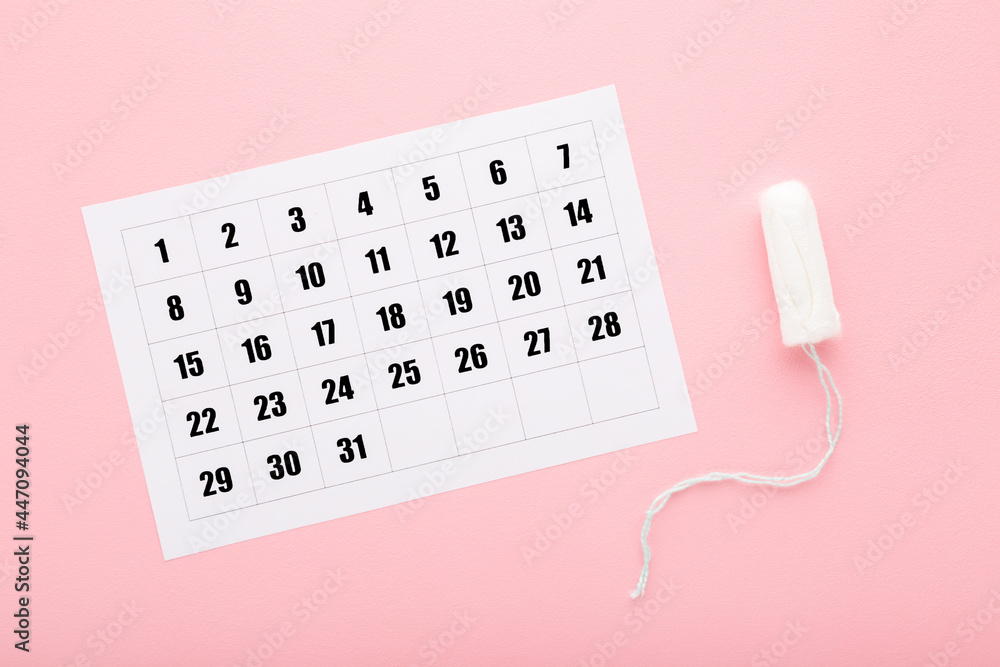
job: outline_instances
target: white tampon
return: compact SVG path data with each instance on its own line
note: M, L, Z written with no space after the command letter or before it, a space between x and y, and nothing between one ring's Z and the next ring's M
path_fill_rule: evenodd
M825 455L813 469L789 476L771 476L742 472L729 473L713 472L679 482L656 497L647 512L641 535L644 562L637 585L631 596L637 598L643 595L648 580L651 555L648 539L652 520L674 494L704 482L736 481L745 484L778 487L794 486L815 478L830 458L839 439L843 413L842 399L829 370L821 361L814 344L842 333L840 317L834 305L830 280L815 208L806 187L798 181L789 181L771 187L761 195L762 222L771 276L780 317L782 340L786 346L798 345L815 364L820 382L826 397L825 423L829 446ZM831 391L837 402L837 423L833 429Z
M760 197L762 223L771 277L777 303L783 345L792 346L818 342L841 334L841 320L834 303L830 279L815 207L806 187L799 181L787 181L768 188Z

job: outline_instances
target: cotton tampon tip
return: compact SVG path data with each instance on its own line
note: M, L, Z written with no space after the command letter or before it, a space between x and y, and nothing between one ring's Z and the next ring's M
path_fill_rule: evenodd
M762 224L770 271L778 309L783 345L790 346L814 343L841 335L841 320L834 303L827 263L819 228L816 210L807 188L799 181L787 181L768 188L760 197Z

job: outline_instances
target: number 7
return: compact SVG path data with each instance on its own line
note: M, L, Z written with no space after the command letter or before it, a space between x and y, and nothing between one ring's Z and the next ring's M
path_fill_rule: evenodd
M570 165L569 150L568 144L561 144L556 147L557 149L563 152L563 169L568 169Z

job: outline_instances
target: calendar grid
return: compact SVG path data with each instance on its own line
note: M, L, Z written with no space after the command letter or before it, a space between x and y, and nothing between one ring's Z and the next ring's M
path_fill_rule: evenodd
M153 285L170 282L179 278L190 277L196 275L202 275L206 272L203 270L198 270L169 277L145 282L137 285L139 287L146 287ZM372 232L363 232L350 235L341 239L329 239L321 242L303 246L301 250L337 243L341 240L356 238L374 233ZM573 242L551 247L550 250L565 248L595 240L604 239L611 237L618 237L617 231L613 231L606 234L592 237L584 241ZM452 214L450 214L432 216L409 222L399 224L394 226L404 227L420 222L424 222L447 216ZM213 271L239 265L246 262L248 260L241 260L227 264L222 264L207 270ZM493 265L509 261L509 259L486 261L481 264L475 265L475 267ZM397 285L411 284L429 279L426 277L418 277L414 280L401 283ZM505 201L511 201L524 198L521 196L490 203L493 204L501 203ZM364 292L360 292L354 296L369 293L373 291L378 291L384 288L376 288ZM289 312L310 306L301 306L296 308L290 308L286 311ZM587 179L589 181L604 180L600 177L593 179ZM472 209L460 209L459 212ZM547 252L545 250L536 252ZM385 229L390 229L393 227L388 227ZM265 259L263 257L256 259Z
M568 312L566 311L567 301L565 291L562 287L557 269L556 274L556 283L560 293L560 299L563 305L562 309L568 320ZM547 219L543 225L548 243L549 248L548 252L553 262L554 266L556 262L554 249L548 229ZM535 185L535 194L540 197L542 191L540 190L538 180L534 168L529 158L529 166L532 176L532 181ZM586 391L584 391L584 397L586 401L587 412L590 424L593 424L593 413L590 406ZM577 355L575 366L582 385L586 388L586 383L580 368L579 358ZM603 170L602 169L602 176L589 180L603 180ZM527 140L525 136L523 140L527 149Z
M158 340L154 344L158 344L180 339L185 338L193 334L204 333L217 330L216 328L210 327L196 331ZM347 297L335 299L319 304L304 305L280 311L283 313L290 313L316 307L314 306L341 301L353 300ZM425 278L399 283L393 287L401 287L411 285L416 285L429 279ZM472 266L470 269L486 267L504 263L510 260L500 260L498 261L485 263ZM552 250L543 250L536 252L523 255L520 258L531 257L537 255L551 255ZM592 300L588 298L565 301L566 307ZM610 234L600 237L596 237L580 243L586 243L591 240L604 240L618 236L615 234ZM507 317L498 317L497 322L502 322L509 321L523 316L521 315L514 315ZM482 325L472 325L459 329L455 329L451 332L456 332L476 328ZM358 296L371 294L383 290L379 289L375 289L359 293ZM618 290L614 293L619 294L623 294L631 291L631 288ZM384 348L374 348L365 352L374 352ZM567 248L577 244L568 244L559 248ZM255 321L251 319L239 324L243 324ZM559 309L555 307L547 310ZM307 364L301 367L309 366ZM270 315L268 317L278 314Z
M185 338L193 334L204 333L211 331L217 331L217 327L210 327L168 338L158 339L154 345ZM559 246L558 249L567 248L597 240L605 240L613 238L617 239L617 233L612 233L601 236L594 237L585 241ZM291 308L286 308L282 307L281 313L289 313L309 309L321 304L313 304L311 305L299 306ZM511 261L509 260L496 260L498 261L487 262L469 267L469 269L478 268L484 268ZM399 283L393 287L400 287L410 285L416 285L431 279L429 278L418 278L418 279ZM565 305L570 306L588 301L591 298L584 298L573 300L565 300ZM531 257L536 255L551 254L552 250L543 250L526 254L520 258ZM498 317L497 322L502 322L523 317L520 315L505 317ZM345 301L352 300L352 297L341 297L322 303L334 303L340 301ZM365 295L380 291L384 288L380 288L362 292L355 296ZM454 329L453 332L457 332L474 328L481 325L472 325L459 329ZM630 285L627 289L621 289L616 291L617 294L623 294L632 290ZM262 318L252 318L239 323L246 324ZM373 352L383 348L374 348L366 352ZM178 277L187 277L196 274L186 274ZM165 282L172 279L166 279L158 282ZM276 313L265 317L273 316L279 313ZM317 246L326 244L315 244ZM301 367L309 366L308 364Z
M330 484L322 488L331 488L354 483L358 481L374 479L402 471L444 462L467 456L476 452L470 452L465 454L443 457L439 459L423 462L402 468L398 468L370 475L357 480L347 480ZM601 420L593 421L591 425L620 420L654 411L659 407L655 407ZM270 503L279 502L288 498L314 493L321 489L313 489L255 503L255 505L265 505ZM574 426L531 438L527 438L521 442L538 439L558 434L577 430L580 426ZM232 510L224 510L219 512L203 515L198 518L209 518L227 513ZM514 442L496 446L503 447L510 444L517 444ZM188 456L197 456L193 454Z
M266 233L263 238L268 251L268 258L276 286L278 283L277 273L274 267L273 258L267 238ZM291 334L288 326L285 307L279 292L277 296L281 306L281 318L290 341L291 339ZM295 373L303 398L305 395L305 390L301 380L301 375L297 372ZM318 448L311 427L310 428L310 433L313 437L313 450L317 457L317 462L319 459ZM294 346L290 345L290 349L296 368L300 368L296 358ZM326 486L322 466L318 466L322 482L324 487ZM259 200L255 200L257 204L258 212L262 221L264 216L260 209ZM243 445L245 456L246 454L246 445L247 439L241 438ZM279 435L279 433L272 433L271 436ZM289 432L296 430L292 428ZM256 381L261 378L255 378ZM347 289L350 289L348 284ZM222 344L220 338L220 345ZM308 188L302 188L303 190ZM240 421L237 419L237 423Z
M249 458L243 445L244 439L239 420L235 420L237 431L241 444L241 448L248 470L250 469ZM204 272L204 264L201 258L200 251L196 243L195 248L198 259L199 265L202 269L199 273L206 291L208 293L208 287ZM235 398L232 393L232 384L230 380L228 371L223 363L223 370L226 376L226 385L235 410ZM210 306L209 311L212 318L213 329L218 339L218 328L215 318L214 312ZM257 504L258 500L256 496L256 491L252 483L250 489L254 499L253 505ZM193 228L191 225L190 218L188 218L188 224L193 236ZM175 450L174 454L175 460L179 459ZM220 346L223 344L220 338ZM180 475L180 471L178 467L178 475Z
M458 151L458 156L463 185L469 205L468 209L470 213L474 217L473 207L468 192L468 182L461 159L461 151ZM496 324L498 330L500 320L496 306L496 302L493 289L488 289L494 314L497 319ZM503 381L510 382L513 389L513 375L511 374L509 364L506 353L504 353L504 360L507 371L507 376ZM479 233L474 223L472 230L480 247L481 255L482 253L482 243L479 237ZM524 427L519 406L517 412L522 434L524 433ZM456 437L456 449L459 436L454 427L454 422L452 419L452 427ZM515 405L518 405L517 400L517 393L514 389L513 394ZM486 264L485 259L482 267L485 271ZM459 329L450 333L457 333L463 329ZM489 281L489 277L487 272L487 281ZM449 419L451 418L449 408ZM418 220L412 222L421 222ZM447 398L445 402L447 406ZM398 197L397 204L399 204Z
M577 361L567 361L545 369L513 373L508 379L523 377L537 373L543 373L550 368L560 368L580 363ZM233 386L256 383L259 380L278 377L282 375L288 375L291 371L279 371L275 373L269 373L265 375L260 375L250 380L245 380L241 382L236 382ZM627 352L645 347L644 345L636 345L634 346L601 354L597 354L586 359L588 361L592 359L601 359L605 357L610 357L623 352ZM201 394L208 394L221 389L225 388L225 384L223 386L191 392L190 394L183 394L166 400L164 403ZM316 368L320 366L325 366L330 361L320 361L313 364L304 365L299 367L304 369L309 368ZM349 361L367 356L363 354L348 356L334 361ZM406 405L410 403L415 403L424 400L423 398L415 398L408 401L393 404L393 406L398 405ZM482 325L460 330L452 333L459 333L465 331L482 328ZM559 308L552 308L548 310L538 311L540 313L546 313L555 310L559 310ZM336 420L338 418L334 418L329 420L318 421L315 423L323 423ZM255 440L260 438L247 438L247 440ZM627 292L618 292L619 296ZM442 394L434 394L434 396L439 396ZM372 412L375 410L365 411Z
M377 406L377 398L376 401L376 408L370 412L375 412L379 421L379 427L384 439L385 428L381 413ZM390 472L395 470L392 463L392 454L387 447L386 452ZM361 342L363 353L360 357L365 360L367 368L367 355L369 351L365 347L365 343L362 337ZM355 319L360 320L360 315L357 310L357 303L351 298L352 309L355 314ZM368 373L368 377L370 381L371 372L369 367ZM336 421L337 418L335 418L329 421ZM320 362L320 365L328 362ZM366 413L358 413L361 414L368 414Z
M143 287L171 281L179 278L186 277L198 274L202 274L206 271L213 271L238 265L247 261L244 259L216 265L209 269L201 269L197 270L170 276L170 277L136 283L136 286ZM342 235L337 234L333 237L320 242L308 245L303 247L304 248L319 246L331 243L338 243L344 240L352 239L372 233L370 230ZM398 223L385 229L400 226L404 228L413 224L427 221L448 216L450 214L437 214L430 216ZM524 194L519 196L502 199L491 202L491 204L496 204L513 201L523 198ZM593 181L604 180L603 176L596 177L575 181L574 184L587 183ZM123 229L122 232L140 228L148 225L158 223L147 223L147 225L140 225ZM206 211L213 211L231 207L231 205L214 209L206 209ZM556 247L567 247L581 242L565 244ZM617 231L609 233L603 236L617 236ZM505 260L498 260L493 262L485 262L486 265L498 263ZM191 216L182 216L182 218L175 218L169 219L166 221L177 219L188 218ZM473 210L474 206L469 208L459 210ZM381 170L371 173L380 173L386 170ZM533 194L540 194L541 191L537 191ZM593 237L591 240L602 237ZM331 214L331 220L335 220ZM259 200L251 200L250 201L256 202Z
M343 177L329 181L314 182L309 185L299 187L283 191L274 192L266 196L277 196L356 178L380 173L394 169L426 162L428 158L423 158L416 160L396 163L393 167L384 167ZM478 148L504 143L513 139L529 137L579 125L590 124L593 132L593 122L588 120L551 128L519 136L501 140L477 147ZM178 216L172 216L122 228L121 232L141 228L187 217L192 214L183 214ZM207 213L231 207L234 204L226 204L218 206L199 209L195 214ZM443 153L434 157L444 157L473 149L463 149L447 153Z
M407 239L407 244L408 248L412 248L407 228L407 221L400 202L397 186L391 170L389 170L387 176L393 191L393 198L400 215L400 219L404 234ZM452 418L450 408L448 404L446 392L442 381L442 399L448 419L449 425L455 444L456 455L458 452L458 435L455 431L454 422ZM434 335L430 330L430 323L428 320L428 339L431 344L431 354L434 358L434 362L440 369L440 362L437 356L437 352L433 344ZM416 268L414 267L415 282L419 293L419 280L417 276ZM387 447L387 451L391 458L391 448ZM382 416L380 412L379 417L381 424ZM376 402L379 400L376 394ZM385 431L383 424L383 434Z
M174 460L174 469L177 475L178 484L183 486L183 479L179 467L179 462L169 429L167 434ZM137 308L143 331L143 338L146 344L145 347L146 353L150 358L150 365L153 363L148 337L147 330L141 310L141 308ZM130 276L135 274L131 264L131 259L126 251L125 256ZM190 510L185 495L181 494L182 499L184 503L186 515L190 521ZM157 390L161 406L165 403L159 386L157 382ZM125 247L124 230L120 230L119 235L123 247Z
M508 138L480 146L434 156L390 167L344 177L333 181L306 186L242 202L248 205L252 200L256 205L257 217L262 227L263 255L225 263L216 263L206 270L198 242L194 243L199 269L159 279L136 283L137 287L148 288L198 274L206 293L210 292L206 271L215 271L266 258L277 289L275 295L276 311L236 324L251 326L268 318L280 316L282 329L289 342L292 367L272 373L254 374L245 379L232 379L228 369L229 361L220 362L229 396L237 416L233 418L238 436L238 442L228 442L180 455L174 451L177 474L181 476L180 461L239 445L249 473L253 474L254 467L251 463L247 448L248 443L276 437L299 431L308 431L312 440L312 453L319 468L320 486L270 499L259 499L251 484L255 504L262 504L364 479L368 479L461 456L458 446L462 436L458 429L456 417L449 400L450 395L497 385L509 386L518 421L519 437L486 448L499 447L612 420L622 418L659 408L658 397L654 397L657 408L647 408L634 413L600 419L595 413L591 403L590 388L582 364L640 349L648 366L648 357L638 320L634 322L639 337L638 344L623 344L608 352L596 353L588 351L587 356L581 357L582 348L574 339L576 334L569 308L576 306L582 307L592 301L611 298L620 299L627 295L633 313L635 308L631 277L625 272L623 285L596 297L571 294L563 284L560 255L568 256L568 249L583 244L605 244L598 247L608 247L609 242L624 260L613 204L608 189L599 148L597 152L601 175L573 180L569 186L563 183L554 188L542 188L533 162L534 158L527 138L565 128L589 124L591 135L597 137L592 121L584 121L521 136ZM369 235L374 239L385 235L389 230L402 228L402 236L406 244L404 251L412 253L415 249L413 231L416 225L446 218L461 213L467 213L471 224L470 230L481 257L481 262L463 266L459 271L482 270L494 315L486 322L474 321L448 327L446 331L436 332L429 314L424 310L435 301L427 299L424 288L449 274L428 275L420 266L413 265L413 279L379 286L374 283L368 287L354 285L344 258L344 241L356 240ZM353 412L348 416L317 417L308 409L305 423L277 431L269 430L263 435L244 432L239 415L241 408L238 403L235 388L241 386L251 386L269 378L276 378L294 373L301 396L308 402L306 386L301 371L326 365L363 361L365 369L373 407ZM382 341L373 345L362 329L358 340L359 354L329 358L318 361L300 358L296 350L295 339L288 316L292 313L348 300L356 323L361 323L362 317L356 297L373 295L388 290L412 287L420 297L421 313L428 329L424 337L398 339L394 342ZM380 472L369 471L360 477L327 481L315 427L338 422L344 419L355 420L375 412L383 440L387 469ZM393 447L388 438L384 412L437 399L443 407L453 442L453 453L433 460L420 460L415 463L393 463ZM573 365L586 415L584 422L578 420L569 427L529 434L524 418L522 400L515 380L537 374L549 376L552 372ZM503 323L524 318L547 316L559 312L570 327L567 345L574 350L574 358L533 370L515 369L511 364L505 340ZM275 261L276 257L303 253L311 249L318 249L331 246L336 266L343 266L345 279L343 287L347 294L305 304L286 304ZM268 226L269 219L261 205L262 200L286 201L280 197L294 193L306 193L322 190L326 216L333 231L332 237L274 252L269 237L273 232ZM504 370L498 379L463 384L450 390L442 373L447 362L439 357L439 352L435 342L443 337L477 330L495 330L501 345L492 356L502 353ZM395 172L402 167L445 160L453 157L460 179L462 200L458 208L453 208L427 216L415 216L403 207ZM349 231L350 224L341 229L331 198L330 186L336 183L366 176L374 177L383 174L390 185L399 217L398 221L369 230ZM513 204L526 199L538 202L537 232L544 235L544 248L508 256L488 257L479 227L480 223L475 211L503 204ZM509 145L519 141L530 177L530 189L519 192L516 196L499 199L490 198L474 204L465 157L473 155L485 147ZM549 229L553 223L549 218L551 211L545 208L543 195L558 193L564 188L599 186L607 198L609 231L569 242L553 240ZM420 364L430 363L425 369L433 370L433 377L441 385L440 390L429 394L421 393L418 397L384 402L375 388L371 355L425 342L426 353ZM492 274L489 268L508 263L528 262L543 256L551 262L553 283L558 297L558 305L523 312L503 313L497 300L497 293L505 289L494 282L497 276ZM175 342L188 337L213 331L221 349L226 346L212 303L208 308L211 321L210 327L188 332L171 337L157 340L156 345ZM184 393L171 394L167 400L174 401L218 390L223 387L211 387ZM199 211L196 215L217 211L223 211L243 204L232 204ZM179 218L167 218L166 221L185 219L193 239L196 235L189 215ZM123 242L125 232L158 223L154 222L123 229ZM185 498L185 505L191 518L190 508ZM302 215L302 208L289 210L289 215L296 209ZM148 326L143 319L142 324L145 331ZM577 225L570 211L573 226ZM196 518L214 514L199 514ZM147 335L147 349L151 347ZM161 403L165 395L160 391ZM377 273L373 260L373 273Z

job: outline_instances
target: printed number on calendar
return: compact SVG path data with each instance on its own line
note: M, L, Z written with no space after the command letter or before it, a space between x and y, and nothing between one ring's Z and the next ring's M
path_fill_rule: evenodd
M592 340L596 341L604 339L606 334L607 337L615 337L621 334L621 326L619 322L617 312L610 311L604 315L603 319L597 315L592 316L588 319L588 323L595 328L592 335Z
M471 294L468 288L462 287L446 293L442 298L447 302L451 316L461 313L467 313L471 311L473 306L472 301Z
M317 342L320 347L324 347L328 344L333 344L335 334L334 321L330 319L315 322L311 329L316 334Z
M227 235L225 245L224 247L228 249L239 246L239 242L235 240L236 227L232 222L226 222L221 227L221 232Z
M238 279L234 284L234 290L237 296L237 302L244 305L250 304L253 298L251 289L248 280L244 279Z
M325 402L327 404L334 404L339 402L340 398L347 400L353 399L355 394L351 386L349 376L343 375L337 380L330 378L324 380L321 385L323 389L327 391Z
M568 202L564 208L568 214L571 226L576 227L579 222L590 223L594 219L590 210L587 197L579 200L575 206L573 202Z
M523 222L522 216L514 214L500 220L496 225L501 231L504 243L521 240L526 237L526 231Z
M189 412L186 416L186 420L191 423L190 437L195 437L214 432L218 432L219 428L215 424L217 414L215 409L211 407L206 407L201 412L193 411ZM202 419L204 419L204 429L201 428Z
M445 257L458 255L459 251L455 247L457 236L455 232L450 230L446 230L431 237L430 242L434 244L437 256L440 259Z
M419 368L416 364L415 358L403 362L402 364L396 363L390 364L387 371L393 374L392 388L396 389L405 387L407 385L414 385L419 384L421 377Z
M241 345L245 350L247 354L249 363L255 363L259 360L264 362L272 357L272 351L266 335L261 334L253 338L247 338Z
M173 361L178 365L180 374L182 379L186 379L189 377L196 377L204 374L204 365L197 349L177 356Z
M537 273L533 271L528 271L523 276L515 274L509 277L507 284L513 286L513 291L511 299L515 301L523 299L528 296L533 297L538 296L541 292L541 287L539 278Z
M367 455L362 435L358 434L354 439L346 438L339 438L336 445L343 450L340 454L340 460L344 463L350 463L356 459L366 459Z
M288 214L293 220L290 226L293 231L298 232L304 231L306 227L306 222L302 209L298 207L289 208Z
M301 466L297 452L293 450L285 451L283 456L276 454L268 455L267 463L273 465L268 475L275 480L279 480L285 477L286 473L290 476L297 476L301 471Z
M582 258L577 264L577 268L582 269L581 284L593 283L595 280L591 273L591 269L596 269L597 279L602 280L606 279L605 269L601 255L597 255L593 260Z
M544 327L537 330L524 332L524 341L528 343L528 347L527 356L531 357L550 352L550 331L548 327Z
M314 262L307 266L303 265L294 271L300 278L303 290L308 290L314 287L317 288L322 287L326 281L324 270L321 264Z
M368 191L363 191L359 193L358 213L363 213L369 216L373 214L374 210L370 200Z
M287 414L287 407L284 401L284 394L280 391L275 391L266 396L264 395L259 395L254 398L254 405L259 407L257 418L258 422L270 419L273 417L281 417Z
M400 303L393 303L388 306L388 308L384 306L375 312L380 317L384 331L388 331L392 328L397 329L401 328L405 326L406 320Z
M455 357L460 360L458 371L460 373L468 372L474 369L482 369L486 367L488 363L488 359L485 350L484 345L477 343L468 348L460 347L455 350Z
M203 494L206 497L214 495L218 492L225 493L231 491L233 487L233 482L229 468L224 466L215 470L214 474L210 471L203 471L200 475L200 481L205 483ZM213 481L217 487L213 489Z

